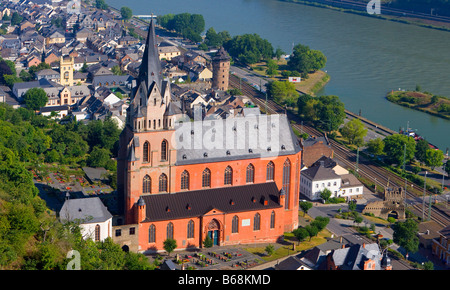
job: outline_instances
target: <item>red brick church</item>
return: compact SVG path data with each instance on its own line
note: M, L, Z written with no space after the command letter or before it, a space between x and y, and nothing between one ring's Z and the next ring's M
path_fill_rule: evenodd
M274 115L252 114L221 119L186 118L180 105L174 102L169 81L162 77L153 20L150 25L141 67L131 97L127 115L126 125L121 135L118 162L118 191L122 204L126 224L138 224L139 252L150 252L163 250L163 242L169 238L176 240L178 249L201 248L206 237L211 237L215 245L276 242L286 231L291 231L298 227L298 210L301 155L301 145L292 130L286 115Z

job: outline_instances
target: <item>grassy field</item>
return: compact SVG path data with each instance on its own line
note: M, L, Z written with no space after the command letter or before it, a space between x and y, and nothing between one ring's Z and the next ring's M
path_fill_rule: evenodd
M314 95L324 87L331 77L324 71L319 70L315 72L308 75L308 79L304 79L299 83L294 83L297 90L307 94ZM276 75L270 77L271 80L282 81L287 81L287 78L284 78L281 74L282 71L288 69L287 62L284 58L277 61L277 63L279 68ZM253 65L251 65L253 72L262 76L267 76L266 71L267 67L265 62L261 62Z

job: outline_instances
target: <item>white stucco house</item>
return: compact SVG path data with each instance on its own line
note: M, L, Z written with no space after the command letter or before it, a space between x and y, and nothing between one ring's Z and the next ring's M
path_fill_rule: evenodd
M354 199L363 194L363 185L356 177L340 166L330 158L326 157L322 157L309 168L304 168L301 172L300 193L304 195L311 200L320 200L321 198L320 193L326 188L330 190L332 194L331 197L345 197L347 200Z
M112 216L102 202L99 197L90 197L88 198L66 199L59 213L60 222L74 222L80 225L82 235L84 239L91 239L95 241L102 241L112 236Z

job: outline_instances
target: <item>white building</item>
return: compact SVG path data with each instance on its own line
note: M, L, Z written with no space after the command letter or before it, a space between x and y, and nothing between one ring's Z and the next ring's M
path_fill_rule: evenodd
M343 168L336 164L332 159L325 157L320 159L309 168L304 169L301 171L300 192L301 193L311 200L320 200L321 198L320 194L325 188L330 190L332 194L331 197L345 197L347 200L357 198L358 196L363 194L363 185L356 177Z
M302 170L301 175L300 188L300 192L304 195L311 200L317 200L321 199L320 194L325 188L329 189L333 196L337 196L341 186L341 177L335 173L333 169L324 166L323 162L314 165L309 168Z
M102 241L111 236L112 234L112 216L102 202L99 197L91 197L89 198L67 199L60 210L59 215L61 222L74 222L80 225L82 235L84 239L92 239L95 241Z

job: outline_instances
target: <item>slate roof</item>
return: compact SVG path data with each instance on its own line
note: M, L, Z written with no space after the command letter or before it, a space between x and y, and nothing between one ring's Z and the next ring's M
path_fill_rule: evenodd
M341 177L340 176L336 174L332 168L328 168L326 167L321 163L314 165L311 167L302 171L302 175L313 181L324 180L338 179Z
M439 233L443 236L448 239L450 239L450 225L446 227L439 231Z
M369 259L371 259L376 263L375 270L380 270L380 259L381 255L377 243L369 244L362 245L356 244L351 246L343 249L338 249L333 252L332 255L335 265L339 267L339 269L344 270L364 270L364 262Z
M247 211L254 211L280 207L279 200L279 191L274 181L266 183L208 189L180 192L173 194L153 194L141 196L146 205L146 217L144 222L178 219L201 216L214 209L227 213ZM265 206L263 200L268 200Z
M70 199L66 200L63 205L61 209L59 214L61 221L73 221L78 220L85 221L82 223L94 223L103 222L113 217L112 216L102 202L99 197L89 197L91 198Z
M272 157L295 154L302 150L299 141L293 132L288 119L286 115L263 115L255 116L233 117L225 119L220 119L204 121L185 122L176 126L175 139L177 150L177 165L193 164L257 158Z

